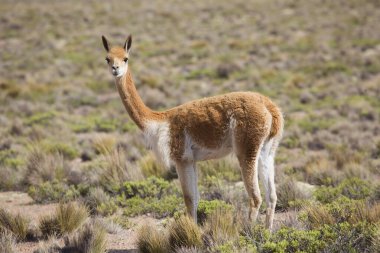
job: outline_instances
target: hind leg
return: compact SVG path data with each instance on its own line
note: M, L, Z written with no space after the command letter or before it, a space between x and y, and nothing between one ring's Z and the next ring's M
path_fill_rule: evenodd
M254 152L243 155L237 156L240 164L243 181L247 192L249 197L249 221L256 221L262 201L258 181L258 159L259 147L257 147Z
M267 207L266 212L266 227L270 230L272 230L275 210L277 199L276 188L274 179L275 175L274 166L274 159L275 151L276 147L273 139L272 139L265 142L262 149L260 153L259 162L260 179L262 180L263 185L265 189L265 199Z

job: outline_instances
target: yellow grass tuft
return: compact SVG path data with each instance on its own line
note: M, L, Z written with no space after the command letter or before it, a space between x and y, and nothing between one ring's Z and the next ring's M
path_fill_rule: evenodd
M140 252L143 253L165 253L170 251L170 247L168 235L166 231L164 230L161 231L157 229L154 225L150 224L145 224L139 229L138 234L137 246Z
M84 205L75 203L74 201L70 203L60 203L56 210L55 215L48 217L44 217L40 220L40 224L39 226L41 231L44 236L58 235L62 235L66 233L70 233L82 225L89 215L89 213L87 209Z
M200 228L194 222L190 217L186 216L182 216L176 220L172 222L169 228L169 240L170 244L173 249L184 247L202 247L202 233Z
M62 252L71 252L92 253L102 253L106 252L106 233L104 228L100 224L96 223L87 223L78 231L73 235L65 238L65 247Z
M20 215L21 214L14 215L2 208L0 208L0 232L6 232L6 231L10 232L15 236L17 240L21 241L25 239L26 238L28 234L29 220L28 220Z

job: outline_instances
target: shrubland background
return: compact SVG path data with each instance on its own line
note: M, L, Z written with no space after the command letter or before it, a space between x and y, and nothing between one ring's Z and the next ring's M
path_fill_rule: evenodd
M68 208L87 208L92 218L101 216L104 222L135 231L139 227L129 220L133 216L148 215L159 220L147 230L169 231L155 234L157 241L144 233L144 226L138 234L137 246L144 252L155 252L151 246L160 241L163 251L198 252L293 252L297 250L308 252L375 252L379 250L380 188L380 2L375 0L299 1L121 1L13 1L1 0L0 9L0 191L26 191L36 203L75 202L79 207L71 203ZM112 44L122 45L129 33L133 35L130 65L139 93L148 106L157 110L168 108L193 99L234 91L256 91L267 95L281 107L285 116L285 133L276 157L278 197L275 230L271 235L259 225L252 228L244 226L248 203L236 161L230 158L199 164L202 203L199 212L202 223L189 234L199 234L193 241L173 236L176 222L189 222L179 218L184 209L176 173L163 169L145 148L142 135L128 116L118 96L113 79L108 72L100 36L105 34ZM59 238L65 234L91 232L96 225L78 223L76 229L47 229L47 220L42 219L32 233L26 221L27 236L22 236L0 219L1 242L33 240L40 241L52 234ZM231 218L221 227L220 216ZM56 249L72 246L72 241ZM234 231L230 224L241 224Z

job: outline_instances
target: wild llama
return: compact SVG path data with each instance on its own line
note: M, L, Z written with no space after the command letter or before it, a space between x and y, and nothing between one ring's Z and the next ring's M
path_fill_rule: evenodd
M195 100L162 112L154 111L150 109L144 104L135 87L129 67L129 54L132 42L132 36L128 37L123 47L116 46L111 47L106 38L102 36L103 45L107 52L106 60L110 71L114 77L119 94L126 109L132 119L143 132L150 146L161 161L166 167L175 166L179 177L188 214L197 222L196 212L199 200L196 163L198 161L220 158L232 153L236 155L240 165L242 177L249 197L249 219L255 221L262 201L258 181L259 173L265 189L265 198L267 206L266 215L266 228L272 228L277 197L274 179L275 174L274 167L275 153L281 139L283 130L283 117L279 108L268 98L260 94L252 92L235 92L222 95Z

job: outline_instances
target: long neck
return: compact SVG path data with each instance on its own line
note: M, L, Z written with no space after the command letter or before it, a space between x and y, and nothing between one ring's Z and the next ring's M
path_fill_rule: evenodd
M137 125L141 130L143 130L147 121L151 119L155 113L146 106L143 102L137 91L132 78L131 72L129 68L127 73L121 77L117 77L115 78L117 88L122 101L128 113L132 119Z

